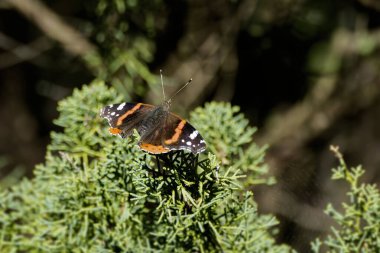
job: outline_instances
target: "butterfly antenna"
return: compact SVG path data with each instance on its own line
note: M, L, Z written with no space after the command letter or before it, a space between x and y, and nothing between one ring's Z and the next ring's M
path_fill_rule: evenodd
M161 83L162 87L163 97L164 101L166 101L165 90L164 89L163 80L163 76L162 72L163 72L161 68L160 71Z
M192 82L192 78L190 78L188 82L184 85L173 95L167 100L170 101L181 91L188 85Z

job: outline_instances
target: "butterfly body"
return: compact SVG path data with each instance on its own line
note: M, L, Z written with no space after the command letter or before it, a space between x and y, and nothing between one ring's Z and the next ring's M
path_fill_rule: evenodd
M141 137L138 144L141 149L152 154L157 154L166 153L175 150L188 150L195 154L202 152L206 149L206 144L204 140L197 130L189 123L177 115L170 112L170 99L159 106L154 106L149 104L139 103L125 103L109 105L101 109L100 116L107 119L110 126L109 130L111 134L118 135L124 138L128 138L132 133L135 128Z

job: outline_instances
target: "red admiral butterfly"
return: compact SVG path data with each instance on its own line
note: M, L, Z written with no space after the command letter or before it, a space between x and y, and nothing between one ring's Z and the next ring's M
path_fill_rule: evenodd
M133 129L136 129L140 136L138 144L141 149L152 154L160 154L169 152L175 150L188 150L195 154L202 152L206 149L206 143L198 131L189 123L177 115L169 112L172 98L190 83L191 79L169 99L165 101L165 94L163 89L164 99L164 103L159 106L141 103L124 103L109 105L101 109L100 116L107 119L110 126L109 132L114 135L118 135L123 138L127 138L133 133Z

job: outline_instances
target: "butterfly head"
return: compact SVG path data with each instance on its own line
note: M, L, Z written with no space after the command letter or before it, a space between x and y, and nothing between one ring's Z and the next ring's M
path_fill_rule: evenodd
M169 111L170 108L172 103L172 99L167 99L169 100L165 100L162 105L162 107L165 109L163 110Z

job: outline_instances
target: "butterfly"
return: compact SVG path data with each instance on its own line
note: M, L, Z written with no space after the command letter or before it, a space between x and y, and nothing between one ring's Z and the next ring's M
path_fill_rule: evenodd
M133 134L135 128L141 137L138 143L141 150L145 151L152 154L161 154L176 150L187 150L195 154L205 151L206 147L206 142L198 131L186 120L175 114L169 111L173 97L189 84L193 80L191 79L170 98L166 100L163 86L162 75L161 71L161 80L164 97L164 102L158 106L142 103L130 103L126 102L117 104L108 105L101 109L100 116L108 120L110 127L109 132L114 135L118 135L123 138L127 138Z

